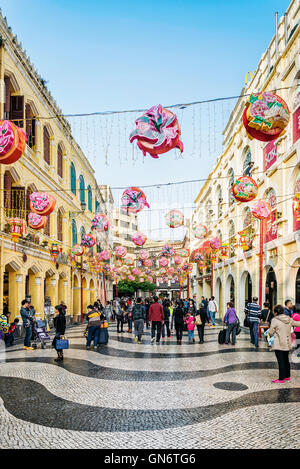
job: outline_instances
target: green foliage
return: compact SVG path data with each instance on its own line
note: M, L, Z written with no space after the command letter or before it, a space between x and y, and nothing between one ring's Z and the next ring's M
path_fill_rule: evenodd
M135 281L123 280L119 282L118 283L118 295L121 296L123 295L128 296L135 295L133 294L139 290L146 292L145 291L153 292L156 288L156 285L147 281L146 281L142 283Z

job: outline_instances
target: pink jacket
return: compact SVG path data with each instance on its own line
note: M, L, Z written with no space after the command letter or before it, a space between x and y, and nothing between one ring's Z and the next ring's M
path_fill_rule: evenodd
M188 331L193 331L195 328L195 320L193 316L191 316L186 319L187 327Z
M296 313L293 313L295 314L291 314L293 315L291 316L294 321L300 321L300 314ZM294 327L294 331L296 332L300 332L300 327Z

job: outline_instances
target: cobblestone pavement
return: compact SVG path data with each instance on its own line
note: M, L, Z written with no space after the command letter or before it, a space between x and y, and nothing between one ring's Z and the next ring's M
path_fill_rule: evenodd
M275 354L268 350L263 339L258 350L251 346L247 331L242 331L235 346L218 344L217 339L220 327L206 329L205 344L189 344L185 334L182 346L177 346L175 337L162 339L160 344L151 344L149 330L145 331L142 345L133 343L133 335L128 333L117 334L114 324L109 329L110 339L108 345L101 346L99 351L86 349L83 334L84 326L69 328L70 349L65 352L65 362L58 364L53 361L57 353L50 347L29 352L24 351L21 344L0 352L0 448L7 448L161 448L300 448L300 360L294 352L291 356L292 370L292 381L280 385L271 382L278 374Z

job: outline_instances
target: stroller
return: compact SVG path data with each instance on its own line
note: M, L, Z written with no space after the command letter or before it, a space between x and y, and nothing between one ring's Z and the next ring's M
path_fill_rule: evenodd
M39 320L35 320L33 324L33 332L34 348L37 348L37 343L41 343L42 350L46 348L46 343L51 341L50 336L47 331L47 326L46 321Z

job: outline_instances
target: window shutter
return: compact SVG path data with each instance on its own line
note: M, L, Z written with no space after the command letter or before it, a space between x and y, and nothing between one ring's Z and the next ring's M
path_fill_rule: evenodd
M50 214L47 218L47 220L46 224L44 228L44 233L46 236L50 236Z
M12 187L11 198L11 202L12 216L26 219L26 208L25 187Z
M59 209L57 216L57 239L62 242L63 241L62 224L62 215L60 210Z
M10 216L11 202L11 201L12 179L9 172L5 172L4 179L4 205L5 211L7 216Z
M62 179L63 175L63 157L62 150L60 145L58 145L57 154L57 160L58 158L57 165L57 172L58 174Z
M5 98L4 109L4 113L7 113L3 116L8 119L9 119L10 105L10 79L9 77L5 77L4 79L5 87Z
M19 127L23 127L24 125L24 96L11 96L10 99L10 120L12 120L14 124L18 126Z
M32 142L32 124L31 109L29 104L26 104L25 107L25 119L26 123L25 125L27 138L28 140L28 144L31 148L33 147Z
M70 171L71 183L71 189L72 193L76 195L76 171L73 163L71 163Z
M44 153L44 159L46 163L50 165L50 137L48 131L46 127L44 127L43 131L43 135Z

